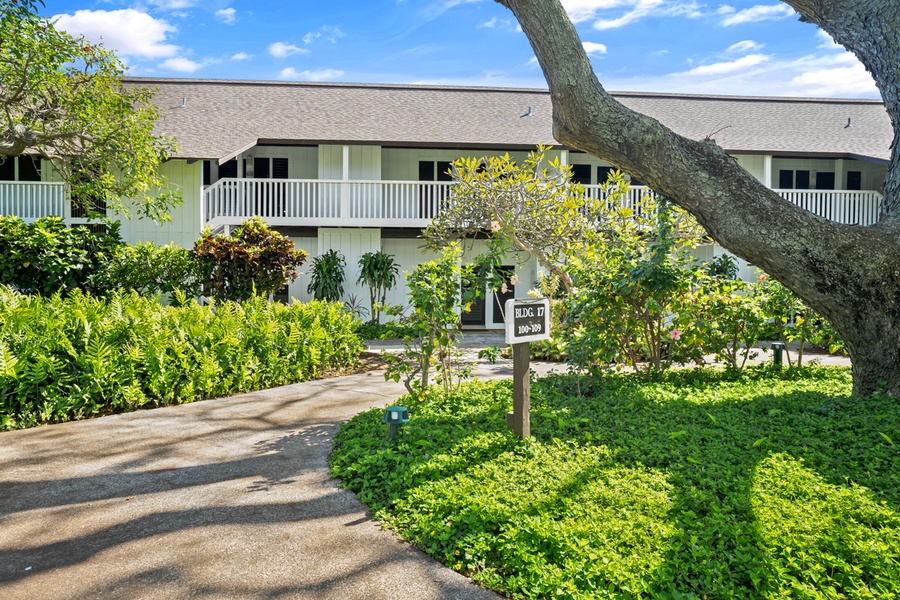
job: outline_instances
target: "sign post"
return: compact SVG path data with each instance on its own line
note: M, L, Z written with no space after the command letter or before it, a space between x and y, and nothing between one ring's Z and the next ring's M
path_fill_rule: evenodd
M549 324L549 299L508 299L505 304L506 329L505 342L512 346L514 392L513 403L513 411L507 413L507 424L521 439L530 436L530 341L550 339Z

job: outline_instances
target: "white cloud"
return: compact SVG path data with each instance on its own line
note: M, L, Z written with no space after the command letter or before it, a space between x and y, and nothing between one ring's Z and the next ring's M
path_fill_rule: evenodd
M252 59L254 56L245 52L240 52L235 54L231 58L232 61L244 61Z
M648 16L680 16L690 18L698 18L703 16L702 5L693 1L642 0L628 0L624 4L632 6L632 10L617 18L609 19L600 19L594 23L594 28L600 30L612 29L622 27Z
M880 98L874 82L856 58L846 51L834 52L821 52L796 59L781 60L771 55L755 64L732 62L707 65L695 69L654 76L628 78L616 73L600 78L607 89L680 93L769 96Z
M722 25L729 26L746 23L757 22L765 20L780 19L788 17L795 14L792 8L784 4L779 4L775 5L757 5L728 15L722 21Z
M236 10L233 8L226 8L215 11L214 16L226 24L234 23L236 19Z
M309 81L324 81L333 80L342 76L345 71L334 69L326 69L298 71L291 66L282 70L279 74L279 78L284 79L295 79Z
M583 42L582 44L585 51L588 55L595 55L606 54L607 50L607 46L601 43L589 42Z
M740 54L756 50L762 49L763 45L751 40L743 40L734 44L733 44L727 48L727 52L730 53Z
M497 17L493 17L489 20L481 23L480 26L486 28L494 28L497 24L498 20Z
M340 28L326 25L323 25L318 31L308 32L303 38L303 42L306 44L310 44L319 39L333 43L336 43L338 39L345 37L346 35Z
M150 0L150 4L164 10L175 10L190 7L195 5L195 0Z
M163 69L185 73L194 73L205 65L186 58L177 58L169 58L158 66Z
M296 54L305 54L310 51L291 44L287 44L282 42L277 42L272 44L268 47L268 51L271 56L278 58L284 58Z
M133 9L111 10L78 10L73 15L63 14L52 17L58 28L74 36L82 36L94 43L102 43L122 56L131 56L143 58L159 58L172 57L181 49L175 45L165 43L168 34L178 30L164 20L152 18L149 14Z
M320 32L309 32L304 36L303 41L306 44L310 44L318 38L322 36Z
M688 76L705 75L720 75L748 69L764 62L768 61L770 57L762 54L750 54L733 61L729 61L710 64L697 67L683 73Z
M632 4L627 0L562 0L562 4L571 20L575 23L586 21L593 19L599 11L618 7L623 5Z
M485 0L434 0L422 9L421 13L426 20L432 20L439 17L445 12L459 5L471 3L483 2Z

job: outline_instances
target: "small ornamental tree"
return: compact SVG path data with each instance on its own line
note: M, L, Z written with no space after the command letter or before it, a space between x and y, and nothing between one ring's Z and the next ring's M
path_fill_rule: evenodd
M255 294L264 295L275 293L288 283L296 279L300 265L305 261L307 254L304 250L295 249L292 241L273 230L258 216L246 221L229 236L212 234L207 230L195 244L194 249L198 267L198 276L206 294L219 300L247 300Z
M571 287L571 277L565 268L565 257L594 233L599 202L584 193L583 186L572 182L570 168L559 163L558 159L549 160L545 158L546 147L540 146L519 166L507 155L502 157L464 158L454 162L452 169L453 185L451 191L452 198L424 232L425 244L434 249L442 249L452 242L478 236L490 235L489 253L496 254L511 250L522 251L534 256L540 265L558 277L567 290ZM494 257L486 260L484 266L497 266L501 262ZM496 289L503 283L499 280L490 282Z
M43 158L51 163L55 172L67 183L73 202L89 209L104 204L122 215L130 212L122 199L131 197L136 214L166 221L169 208L181 201L180 193L172 192L156 168L175 150L174 140L154 134L153 129L159 114L149 88L122 84L125 66L111 51L56 29L52 22L35 14L38 3L33 0L0 0L0 162L26 154Z
M386 302L386 293L395 285L399 267L393 256L382 251L364 253L360 258L358 264L360 270L357 284L363 284L369 287L371 307L370 315L375 322L379 321L383 306Z
M447 247L438 259L420 264L407 277L410 303L408 307L392 307L390 313L402 315L400 323L406 330L404 350L400 353L382 353L388 364L384 379L402 380L411 395L423 394L431 382L431 374L434 370L444 390L449 392L453 388L454 380L468 375L470 370L461 364L458 344L460 320L459 315L477 294L472 265L460 266L462 251L458 243L453 242ZM467 292L461 297L461 286Z

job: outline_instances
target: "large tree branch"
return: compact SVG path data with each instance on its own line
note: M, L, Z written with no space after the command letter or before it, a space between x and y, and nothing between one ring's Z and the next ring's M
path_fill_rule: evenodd
M846 342L854 364L854 391L871 394L879 380L889 380L889 393L900 395L900 262L900 219L896 215L898 192L898 146L896 142L885 191L886 218L870 227L836 224L786 202L747 173L712 140L692 140L679 136L653 119L627 109L606 92L595 75L574 28L558 0L497 0L513 12L529 39L549 85L553 108L554 137L563 144L589 152L631 173L690 212L721 245L773 275L834 324ZM896 64L900 56L898 29L898 3L869 0L792 0L805 19L822 24L836 39L854 51L876 78L897 132L900 113Z

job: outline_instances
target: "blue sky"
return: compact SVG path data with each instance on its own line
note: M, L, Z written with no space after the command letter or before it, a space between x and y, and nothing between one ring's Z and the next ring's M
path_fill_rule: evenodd
M389 83L418 83L520 87L547 87L527 40L510 12L492 0L260 0L47 0L42 14L56 18L58 27L115 49L135 76ZM690 93L841 97L878 97L873 81L856 59L814 26L802 23L788 6L773 0L732 1L703 3L691 0L562 0L606 89Z

